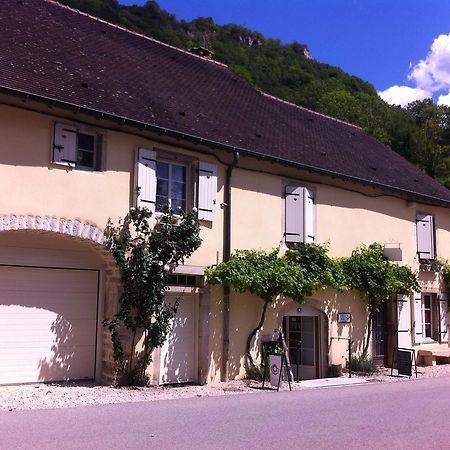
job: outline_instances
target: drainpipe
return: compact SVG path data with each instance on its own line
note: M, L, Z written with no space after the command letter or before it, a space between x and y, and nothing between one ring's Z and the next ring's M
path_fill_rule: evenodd
M240 156L239 152L236 152L232 163L227 167L224 191L224 215L223 238L223 261L229 261L231 254L231 191L232 173L234 169L238 164ZM229 359L229 328L230 306L230 286L224 286L223 291L224 295L223 316L223 336L222 369L222 381L228 381L229 377L228 361Z

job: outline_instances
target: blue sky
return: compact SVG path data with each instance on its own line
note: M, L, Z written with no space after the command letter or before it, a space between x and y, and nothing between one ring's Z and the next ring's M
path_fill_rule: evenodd
M374 84L378 91L383 91L382 97L391 103L404 104L408 101L432 96L441 103L450 104L450 0L212 0L160 0L159 4L164 9L175 14L180 19L190 20L198 16L211 17L219 24L236 23L261 32L266 36L278 38L284 42L298 41L307 44L314 58L319 61L335 65ZM144 0L118 0L123 4L145 4Z

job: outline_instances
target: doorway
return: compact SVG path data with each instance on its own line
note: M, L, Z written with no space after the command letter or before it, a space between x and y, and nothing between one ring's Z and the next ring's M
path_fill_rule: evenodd
M297 380L314 379L319 377L318 350L318 343L319 339L318 335L319 325L318 327L319 316L286 316L284 322L286 341L289 352L289 357L294 379Z

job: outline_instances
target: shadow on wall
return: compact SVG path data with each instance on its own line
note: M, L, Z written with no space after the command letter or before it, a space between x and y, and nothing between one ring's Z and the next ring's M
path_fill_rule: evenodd
M179 303L177 312L172 321L171 328L166 340L160 350L160 383L174 383L193 382L197 381L196 364L196 345L198 341L198 336L196 322L196 296L192 295L181 295L178 299Z
M53 344L51 346L51 355L40 359L38 364L39 372L38 381L58 381L74 379L74 375L72 372L72 365L75 355L73 328L72 324L59 314L57 314L56 318L50 326L50 330L54 336ZM78 364L82 361L77 361Z
M208 326L208 336L207 359L206 364L207 382L215 382L221 380L222 370L223 336L223 290L221 286L210 286L209 299Z

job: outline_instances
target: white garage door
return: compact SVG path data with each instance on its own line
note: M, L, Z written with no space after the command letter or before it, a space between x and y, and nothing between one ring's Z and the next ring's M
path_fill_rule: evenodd
M97 299L98 271L21 267L0 266L0 384L79 379L93 379L95 375L95 363L97 316Z
M173 320L171 331L161 349L160 358L160 383L178 383L193 382L197 381L196 347L197 343L196 330L196 295L185 295L180 300L176 316ZM170 295L166 301L171 302Z

